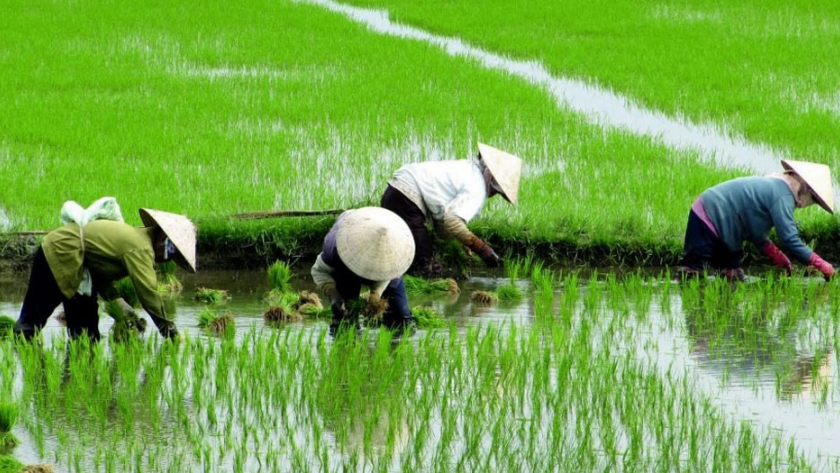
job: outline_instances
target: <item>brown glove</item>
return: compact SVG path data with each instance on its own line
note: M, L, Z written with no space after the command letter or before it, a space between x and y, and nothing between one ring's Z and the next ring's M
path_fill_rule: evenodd
M341 304L344 302L342 297L336 287L334 282L330 282L323 283L322 289L324 293L329 300L331 304L337 303Z
M479 238L473 235L468 242L467 246L481 258L487 266L494 267L501 265L501 258L496 254L492 248Z

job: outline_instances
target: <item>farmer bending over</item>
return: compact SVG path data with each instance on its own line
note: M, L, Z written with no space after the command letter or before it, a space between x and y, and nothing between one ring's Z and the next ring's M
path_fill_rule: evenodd
M378 308L387 304L381 323L387 328L395 330L400 334L413 332L417 322L410 310L402 276L414 258L414 245L409 228L397 215L390 211L379 207L364 207L342 213L324 239L323 248L311 270L312 277L319 290L323 291L331 303L332 319L329 330L332 337L345 328L359 329L359 314L349 312L344 302L359 298L362 284L371 288L367 307Z
M35 255L28 287L14 331L30 339L43 328L47 320L59 303L63 304L68 334L73 339L85 334L93 340L100 339L97 294L107 301L118 297L113 282L128 276L132 281L142 305L164 337L170 338L179 335L173 320L174 314L167 312L162 295L157 289L154 263L172 260L188 271L195 272L195 249L196 231L194 225L185 216L149 209L140 209L140 215L145 227L137 228L119 221L107 220L94 220L82 227L75 223L69 223L47 234ZM85 269L89 270L92 286L89 295L78 293ZM120 298L118 302L125 314L134 311L129 304Z
M741 265L743 240L751 241L778 267L790 273L792 269L791 261L767 236L774 227L782 248L800 263L815 266L828 281L834 274L834 268L802 242L793 215L794 209L807 207L816 203L833 215L833 191L830 170L826 165L807 162L781 160L785 172L766 176L737 178L717 185L704 191L691 207L686 230L683 256L677 269L678 276L695 276L711 265L731 281L746 279Z
M479 153L476 159L420 162L404 165L395 172L382 196L380 205L400 216L408 225L414 238L416 253L410 269L411 273L429 277L438 277L441 271L440 264L433 261L432 241L426 226L428 218L447 236L453 237L479 256L488 266L499 266L500 259L493 249L469 230L466 224L479 213L486 199L498 194L516 206L522 162L519 158L479 142Z

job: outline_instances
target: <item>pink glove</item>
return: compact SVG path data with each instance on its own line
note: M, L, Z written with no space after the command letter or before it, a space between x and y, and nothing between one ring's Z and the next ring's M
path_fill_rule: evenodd
M792 264L788 257L772 242L767 242L760 251L773 261L774 265L778 268L783 269L790 275L792 271Z
M813 266L823 273L824 277L826 281L830 280L835 273L834 267L829 263L824 260L819 256L815 253L811 253L813 254L809 260L809 264Z

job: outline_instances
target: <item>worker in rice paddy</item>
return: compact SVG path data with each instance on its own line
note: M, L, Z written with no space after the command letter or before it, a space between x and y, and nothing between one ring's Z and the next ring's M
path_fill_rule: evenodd
M112 283L127 276L131 278L141 304L164 337L171 338L178 335L173 312L165 307L164 295L158 289L154 263L173 260L186 271L195 272L195 253L196 231L191 221L184 216L151 209L140 209L140 215L145 227L138 228L120 221L106 220L94 220L81 227L75 223L69 223L47 234L35 255L28 286L19 318L13 330L29 340L42 329L57 306L63 304L68 334L72 339L84 335L93 340L100 339L98 304L97 296L113 301L118 295ZM78 292L86 269L93 283L89 294ZM133 308L122 299L117 299L124 313L133 312Z
M704 191L691 207L686 228L683 255L676 272L682 277L699 275L710 266L732 281L745 280L746 276L741 266L743 241L750 241L779 268L790 274L793 265L787 254L800 263L812 266L821 272L828 281L834 274L835 269L807 246L801 239L793 214L794 208L804 208L816 203L829 213L834 214L833 191L830 169L826 165L801 161L781 160L784 172L761 176L737 178L717 185ZM769 239L769 233L774 227L781 249Z
M485 242L470 231L466 225L481 211L486 199L498 194L516 206L522 163L520 158L479 142L479 153L475 159L419 162L406 164L395 172L382 196L380 206L396 213L408 224L414 239L416 254L409 271L413 274L428 277L438 277L441 272L440 263L433 260L434 249L432 239L426 225L429 220L444 236L453 237L478 256L489 266L498 266L501 262L496 252Z
M332 319L329 329L332 337L346 329L360 330L359 314L348 307L348 302L360 298L362 286L370 287L365 313L374 313L383 308L382 325L401 334L413 332L416 327L416 320L410 309L402 276L409 266L414 256L414 243L410 230L403 220L391 211L378 207L364 207L343 212L325 237L322 250L311 269L311 275L318 289L324 293L331 303Z

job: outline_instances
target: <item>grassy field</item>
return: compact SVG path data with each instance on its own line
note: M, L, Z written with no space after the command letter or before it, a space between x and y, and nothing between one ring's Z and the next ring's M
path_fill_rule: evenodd
M698 163L695 153L671 149L650 138L592 124L585 116L558 107L551 95L520 78L486 68L473 59L453 56L429 43L379 35L319 6L285 1L190 5L148 1L125 9L104 1L66 2L10 2L0 23L5 35L0 42L0 189L0 224L7 231L55 228L65 199L87 205L102 195L116 195L131 223L140 224L135 209L146 206L189 214L199 224L200 252L229 254L241 259L310 255L331 223L329 218L240 222L226 216L246 211L344 208L377 203L389 175L404 162L433 159L462 159L474 155L479 140L520 155L526 161L518 210L492 200L472 227L505 252L536 250L559 260L672 264L679 252L686 214L693 199L707 186L750 171ZM490 3L442 4L437 10L395 1L386 5L395 17L498 53L539 60L557 75L578 77L606 86L665 113L715 123L799 157L833 163L836 113L797 112L798 102L778 96L813 78L809 93L825 94L837 66L828 60L815 72L806 58L828 51L834 39L830 5L825 5L825 20L806 14L781 17L745 3L717 10L716 22L703 20L705 6L587 8L534 5L521 15ZM771 16L808 40L798 62L780 44L755 52ZM836 222L815 209L800 212L805 233L823 254L833 251L825 244L836 232ZM713 61L717 50L754 59L739 69ZM743 35L725 35L735 15L756 20L743 23ZM661 24L659 29L642 28L644 19ZM680 41L664 41L671 31Z

